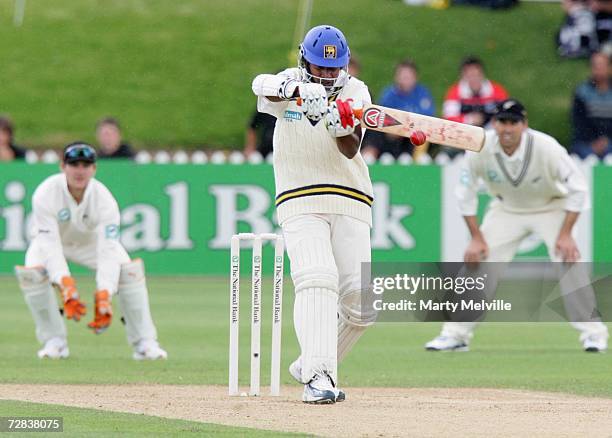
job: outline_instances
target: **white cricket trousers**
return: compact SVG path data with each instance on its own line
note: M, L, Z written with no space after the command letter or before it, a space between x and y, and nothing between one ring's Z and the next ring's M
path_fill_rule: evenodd
M551 261L556 262L562 262L561 257L556 254L555 245L566 214L565 210L557 209L545 212L524 214L512 213L505 210L500 204L496 204L486 212L480 228L489 249L489 255L485 262L498 262L507 263L512 261L522 240L532 233L536 234L544 241ZM446 322L443 326L441 335L458 338L467 343L472 338L477 322ZM608 335L607 327L600 321L593 322L571 322L572 326L581 332L581 341L592 335ZM576 307L575 303L569 304L566 299L566 311ZM574 290L571 283L566 285L569 293ZM563 292L565 282L561 281L561 288ZM594 301L594 296L586 299Z

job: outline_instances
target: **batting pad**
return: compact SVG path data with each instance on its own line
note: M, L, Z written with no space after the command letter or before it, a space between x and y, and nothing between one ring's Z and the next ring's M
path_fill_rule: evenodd
M348 353L353 347L364 332L366 328L374 324L378 313L371 307L364 309L362 305L362 293L361 289L354 289L342 293L339 299L338 314L338 344L337 348L338 362L341 362Z
M31 268L20 266L15 266L15 273L24 296L25 301L33 317L35 323L37 340L42 344L55 337L66 339L67 335L64 321L59 311L59 305L45 269L41 267L35 267Z
M339 363L344 359L365 331L367 327L361 326L356 326L345 322L339 319L338 324L337 355L337 359Z
M333 290L322 288L309 288L296 293L294 308L294 323L297 336L301 347L302 367L302 381L309 382L318 373L327 373L337 383L337 293Z

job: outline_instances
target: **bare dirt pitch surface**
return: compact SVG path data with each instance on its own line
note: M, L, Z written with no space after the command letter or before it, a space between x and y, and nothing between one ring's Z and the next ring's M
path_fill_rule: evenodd
M303 432L324 436L416 436L429 437L452 436L608 436L612 436L612 399L579 397L573 395L515 390L465 388L454 389L360 388L347 388L347 402L324 406L306 405L300 402L301 390L296 387L283 387L281 397L228 397L226 388L221 386L127 385L44 385L0 384L0 399L27 401L150 415L171 418L282 431Z

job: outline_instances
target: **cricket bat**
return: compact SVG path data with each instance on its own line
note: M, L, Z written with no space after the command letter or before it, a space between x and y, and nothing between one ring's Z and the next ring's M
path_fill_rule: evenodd
M368 105L361 109L353 110L354 116L361 120L362 126L368 129L410 138L415 131L422 131L425 135L427 141L438 144L471 151L479 152L483 148L485 137L484 130L479 127L442 119L375 105Z

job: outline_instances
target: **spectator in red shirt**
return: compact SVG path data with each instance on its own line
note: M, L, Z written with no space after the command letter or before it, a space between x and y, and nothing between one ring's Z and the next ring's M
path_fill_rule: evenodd
M462 62L460 67L461 75L460 80L448 89L443 105L443 117L447 119L478 126L485 126L491 118L498 103L508 98L508 94L504 87L499 84L489 80L485 76L483 62L475 56L468 56Z

